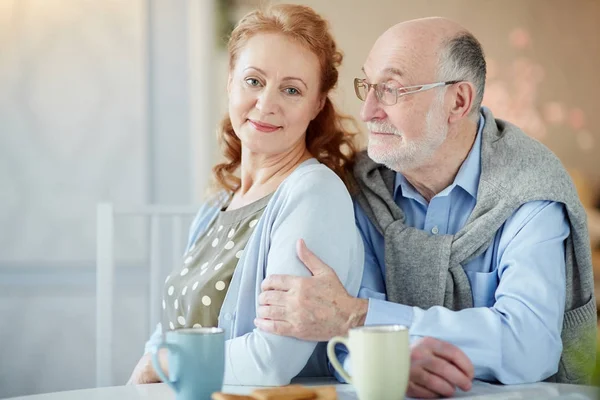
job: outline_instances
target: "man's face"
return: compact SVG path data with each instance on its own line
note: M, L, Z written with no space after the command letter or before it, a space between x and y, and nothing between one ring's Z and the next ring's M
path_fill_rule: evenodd
M397 171L404 171L417 168L432 161L435 152L445 140L448 132L448 119L445 101L446 87L440 87L431 90L400 96L395 105L386 105L379 102L373 89L369 91L361 110L361 119L366 122L369 132L368 154L375 161ZM420 51L419 38L404 40L400 37L383 34L374 45L364 65L365 79L370 83L385 83L394 88L400 88L437 82L437 55L432 51ZM425 40L421 47L433 46Z

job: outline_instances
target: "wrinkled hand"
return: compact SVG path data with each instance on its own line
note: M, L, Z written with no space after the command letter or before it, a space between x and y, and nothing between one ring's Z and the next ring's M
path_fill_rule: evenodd
M367 299L358 299L348 294L335 272L307 248L303 240L298 240L296 249L298 257L312 273L313 277L303 277L287 275L270 275L263 282L261 288L263 292L259 296L259 306L254 324L261 330L285 336L290 336L309 341L327 341L334 336L345 335L349 328L363 324L368 306Z
M143 384L162 382L156 373L152 364L152 355L149 353L143 355L134 369L127 385L136 384ZM159 349L159 362L164 372L168 375L168 368L167 353L166 349Z
M474 376L474 368L472 363L466 355L456 346L427 336L411 346L411 363L409 381L407 392L407 397L428 398L449 397L453 395L456 387L464 391L470 390Z

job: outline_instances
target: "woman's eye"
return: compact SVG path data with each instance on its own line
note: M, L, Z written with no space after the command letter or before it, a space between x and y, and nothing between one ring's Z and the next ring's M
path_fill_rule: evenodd
M255 78L247 78L246 81L246 83L250 86L256 87L260 85L260 82Z
M301 93L295 88L286 88L285 91L287 94L295 96L295 95L299 95Z

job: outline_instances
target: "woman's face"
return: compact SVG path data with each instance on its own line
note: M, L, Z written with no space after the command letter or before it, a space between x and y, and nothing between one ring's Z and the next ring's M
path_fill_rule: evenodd
M320 68L318 58L308 50L280 34L271 33L254 35L240 51L234 69L230 72L228 84L229 102L229 113L233 128L242 143L244 151L268 156L283 155L298 148L305 149L305 134L309 122L316 117L322 106L323 98L320 94Z

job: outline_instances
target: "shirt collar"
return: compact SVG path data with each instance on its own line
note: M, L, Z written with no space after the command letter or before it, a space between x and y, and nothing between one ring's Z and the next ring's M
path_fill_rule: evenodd
M479 180L481 171L481 140L483 128L485 121L483 114L480 114L477 133L475 141L467 157L461 166L455 178L454 182L440 193L438 195L444 196L449 194L455 186L459 186L475 199L477 198ZM396 173L394 189L394 199L399 194L406 198L411 198L419 201L424 202L423 198L405 178L401 173Z

